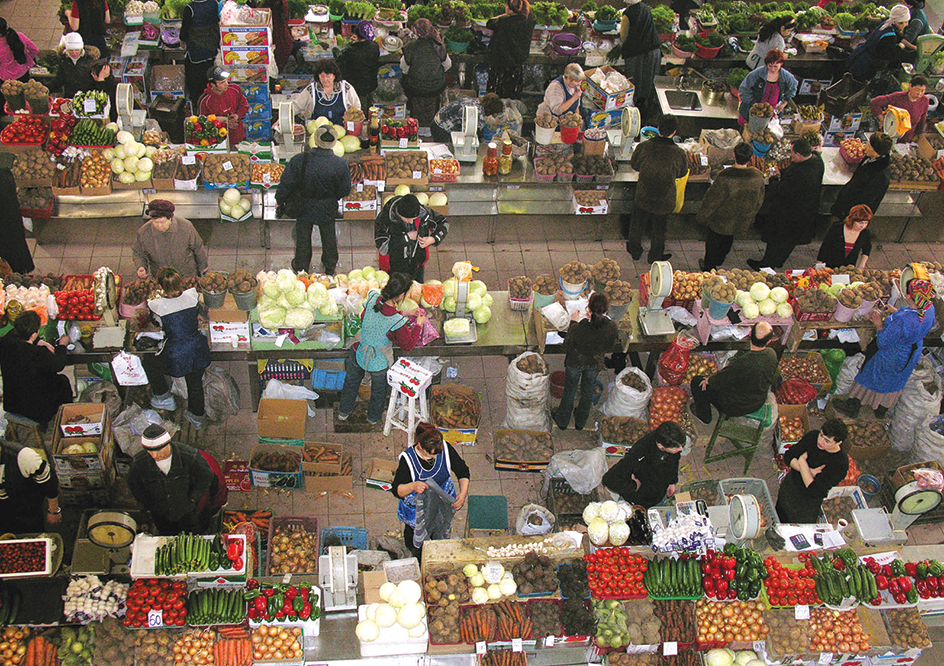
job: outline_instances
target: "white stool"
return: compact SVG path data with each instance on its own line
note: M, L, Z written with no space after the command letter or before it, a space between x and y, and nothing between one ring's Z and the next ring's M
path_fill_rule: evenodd
M387 370L387 380L392 389L388 405L383 435L388 436L394 427L403 430L408 433L408 446L413 446L416 425L421 421L429 421L429 414L426 395L426 390L431 383L432 377L431 372L407 359L401 357Z

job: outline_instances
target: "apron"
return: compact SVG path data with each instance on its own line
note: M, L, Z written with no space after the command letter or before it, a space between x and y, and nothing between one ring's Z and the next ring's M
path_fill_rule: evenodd
M552 83L556 83L560 85L564 92L564 101L566 101L569 93L565 84L564 85L563 76L560 76L553 80ZM551 110L551 115L559 119L564 113L555 113Z
M357 345L355 351L355 360L360 367L369 372L376 372L386 370L393 362L393 348L388 333L408 323L407 319L402 315L387 316L372 309L380 296L379 292L371 292L364 304L364 308L360 333L361 341Z
M343 125L343 117L345 110L343 82L340 88L331 98L321 92L320 93L314 83L312 85L312 96L314 104L311 119L315 119L321 116L328 118L334 124Z
M167 338L159 355L164 362L167 373L173 377L183 377L193 372L204 369L210 365L209 347L206 336L199 331L197 319L197 308L193 307L161 315L161 327Z
M451 467L448 455L448 449L444 448L436 458L432 469L427 471L422 466L413 446L401 454L407 462L410 468L413 481L422 481L433 480L447 493L454 497L457 495L451 476ZM415 528L416 508L416 493L414 492L399 500L397 514L398 520Z

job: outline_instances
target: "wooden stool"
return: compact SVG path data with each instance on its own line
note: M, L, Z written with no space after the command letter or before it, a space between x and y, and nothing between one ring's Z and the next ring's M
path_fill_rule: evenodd
M765 403L760 409L751 414L740 417L729 417L723 413L719 412L719 417L706 449L704 462L706 464L737 456L745 457L744 475L749 468L760 441L763 431L773 423L773 412L770 406ZM734 450L721 453L712 456L711 452L716 441L720 437L731 440ZM735 419L747 419L750 423L736 422Z
M408 436L408 447L413 447L416 426L423 421L429 421L428 407L425 388L413 396L408 396L397 389L393 389L389 398L384 428L384 435L388 436L394 427L405 431Z
M18 443L24 446L33 446L30 442L35 439L37 449L45 450L45 444L43 436L39 428L38 422L21 415L7 412L5 416L8 422L5 436L8 441Z
M469 538L499 536L504 535L508 528L508 517L507 498L503 496L485 496L469 495L467 502L467 517L465 529L465 537Z

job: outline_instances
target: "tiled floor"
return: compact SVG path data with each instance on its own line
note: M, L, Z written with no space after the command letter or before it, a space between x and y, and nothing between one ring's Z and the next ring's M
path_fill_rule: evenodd
M62 26L58 18L59 0L0 0L0 16L4 17L10 27L24 34L37 45L40 50L48 50L57 48L62 32ZM122 18L113 16L114 21Z

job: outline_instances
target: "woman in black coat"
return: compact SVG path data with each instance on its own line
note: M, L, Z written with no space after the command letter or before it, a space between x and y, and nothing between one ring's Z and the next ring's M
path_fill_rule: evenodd
M487 92L494 92L501 98L519 99L521 94L524 64L528 57L533 27L533 22L530 17L530 6L527 0L507 0L505 13L488 21L487 28L493 31L488 50L488 60L489 66Z
M378 85L378 76L380 52L378 44L374 40L374 30L370 21L361 21L351 35L351 43L342 50L335 50L335 59L341 71L343 80L348 81L354 88L361 102L361 109L366 113L372 104L372 95Z
M0 168L0 201L5 202L0 208L0 257L8 263L13 272L28 274L34 270L34 264L26 240L22 217L18 200L15 180L9 168Z
M854 265L858 268L865 268L872 248L870 233L867 227L872 217L872 211L867 205L855 205L843 222L834 224L829 230L817 256L817 261L823 262L827 267L835 269L843 266Z
M867 157L857 167L852 177L841 189L830 211L837 221L844 221L854 207L861 204L867 206L874 213L883 200L890 182L888 171L891 162L890 153L893 143L889 136L881 132L876 132L871 135L866 152Z

